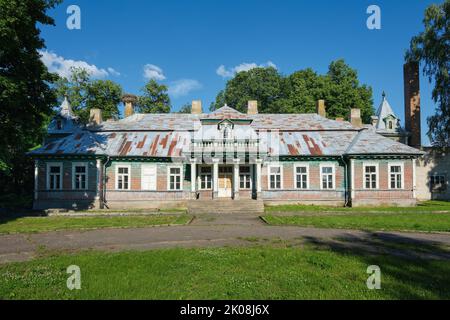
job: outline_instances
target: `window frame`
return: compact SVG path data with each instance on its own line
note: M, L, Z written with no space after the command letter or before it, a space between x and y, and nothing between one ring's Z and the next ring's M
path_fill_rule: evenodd
M157 189L158 170L158 168L157 164L151 164L146 163L141 165L141 190L146 191L156 191ZM144 168L147 168L145 167L150 168L148 167L154 168L155 172L154 179L155 179L154 183L154 187L146 188L144 190L143 186L144 176L146 177L150 175L144 175Z
M279 164L271 164L267 166L267 172L268 180L267 178L268 184L268 190L283 190L284 181L283 176L283 165ZM271 168L280 168L280 174L279 172L280 178L280 188L271 188L271 176L272 176L271 172Z
M334 163L323 163L321 164L320 165L320 190L335 190L336 188L336 167ZM332 188L324 188L323 185L323 178L324 174L322 170L326 167L331 167L332 169ZM327 175L329 175L328 172Z
M200 190L212 190L213 186L213 170L212 166L208 165L200 165L199 168L198 178L197 183L199 191ZM202 176L209 176L210 178L210 182L211 186L212 187L208 188L208 181L206 181L206 188L202 188ZM206 167L211 169L211 172L209 173L202 173L202 168L204 168Z
M239 190L252 190L253 186L253 166L251 165L240 165L239 168L239 172L238 176L239 182ZM241 188L241 176L245 177L244 181L244 185L245 187L248 181L250 184L251 185L247 188L248 187ZM248 167L250 172L241 174L241 171L240 171L242 167ZM248 175L248 179L247 181L247 177Z
M122 191L132 190L131 189L131 165L117 164L115 167L115 190ZM128 174L127 172L128 178L128 188L123 188L119 189L118 186L119 182L119 168L127 168L128 170ZM125 174L120 174L120 175L124 175Z
M430 193L444 193L448 190L447 175L444 173L432 173L430 174L429 175L429 187ZM435 188L433 189L432 183L432 179L436 180L435 179L437 178L443 178L443 181L442 188Z
M63 173L64 175L63 167L63 163L61 162L48 162L46 165L46 174L47 172L46 179L46 189L52 191L56 191L63 190ZM51 189L50 186L50 176L52 175L50 171L50 167L58 167L60 168L59 186L61 187Z
M404 162L389 162L388 165L388 189L391 190L404 190L405 188L404 179L405 175L404 168ZM396 166L399 166L401 169L401 186L400 188L394 187L396 188L392 188L391 183L391 168Z
M89 180L89 172L88 174L89 167L89 163L87 162L75 162L73 163L72 164L72 190L81 191L88 190L89 188L88 182ZM85 167L85 171L84 175L86 176L85 181L85 188L76 188L76 167Z
M368 190L375 190L379 189L379 163L373 162L364 162L363 164L362 181L363 189ZM371 167L374 166L375 168L375 172L376 178L375 180L376 184L375 188L369 187L368 189L366 186L366 169L367 167Z
M299 190L308 190L310 187L310 177L309 164L296 164L295 163L293 172L294 176L294 189ZM298 167L306 168L306 173L302 173L301 175L307 174L306 175L306 188L299 188L297 187L298 183L297 178L298 175L297 170Z
M168 166L167 169L167 191L176 192L183 191L183 183L184 179L183 174L183 166L181 165L176 165L174 166ZM170 177L173 175L175 176L179 174L173 174L170 173L171 169L172 169L176 168L180 169L180 174L179 172L180 180L180 189L171 189L170 186Z

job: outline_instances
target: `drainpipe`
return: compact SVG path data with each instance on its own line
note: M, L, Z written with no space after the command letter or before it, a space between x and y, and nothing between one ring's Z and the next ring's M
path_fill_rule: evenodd
M343 161L344 165L344 185L345 191L344 193L345 197L345 201L344 206L347 207L349 202L348 191L348 168L347 163L343 155L341 155L341 160Z
M106 161L103 165L103 171L102 194L102 199L101 199L103 206L108 208L106 202L107 204L106 197L106 176L107 178L106 171L106 165L110 162L110 158L111 157L107 156L107 160Z

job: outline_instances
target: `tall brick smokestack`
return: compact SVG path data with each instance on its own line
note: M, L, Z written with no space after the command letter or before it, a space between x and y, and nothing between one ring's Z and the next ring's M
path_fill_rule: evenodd
M418 148L421 147L421 128L420 105L420 95L419 72L419 64L416 62L409 62L404 65L404 89L405 111L405 128L411 135L408 142L410 146Z

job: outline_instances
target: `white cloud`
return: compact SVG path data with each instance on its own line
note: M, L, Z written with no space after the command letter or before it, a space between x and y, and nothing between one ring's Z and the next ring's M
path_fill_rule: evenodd
M224 65L221 65L217 68L216 73L220 76L224 77L225 78L232 77L237 73L242 71L246 71L250 70L254 68L261 67L263 68L270 67L277 69L277 67L273 62L269 61L267 63L258 65L259 64L253 63L242 63L232 68L227 69Z
M166 79L165 75L163 74L163 70L159 67L155 65L151 64L146 64L144 67L144 78L148 80L152 79L161 81Z
M169 86L168 93L174 97L176 98L179 97L184 96L188 94L192 91L198 90L202 88L202 84L198 81L193 79L179 79L181 80L173 81Z
M54 53L46 50L39 51L41 59L51 73L56 73L62 77L66 78L70 76L71 72L71 68L82 68L86 70L90 73L93 78L104 78L111 75L119 77L120 73L110 67L106 69L100 68L96 66L80 60L65 59L65 58Z

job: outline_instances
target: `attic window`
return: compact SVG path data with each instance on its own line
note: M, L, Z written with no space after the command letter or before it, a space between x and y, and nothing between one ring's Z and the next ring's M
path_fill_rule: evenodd
M57 130L62 130L62 121L61 120L57 120L56 125Z
M388 121L388 127L391 131L393 128L393 122L392 121Z

